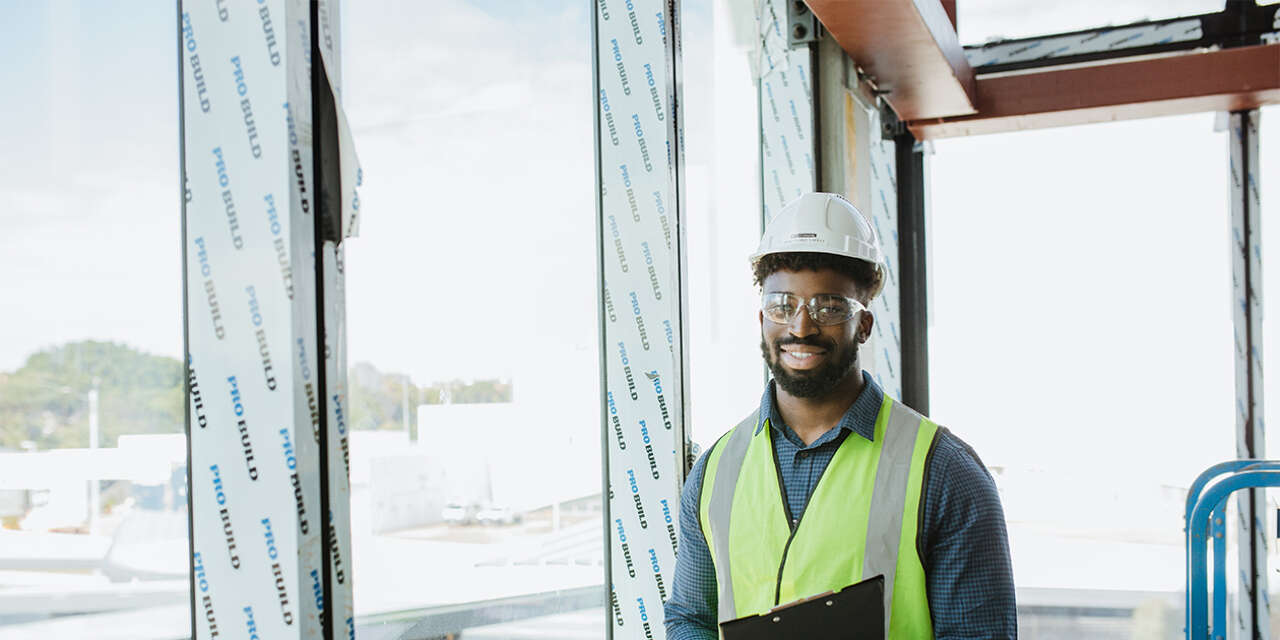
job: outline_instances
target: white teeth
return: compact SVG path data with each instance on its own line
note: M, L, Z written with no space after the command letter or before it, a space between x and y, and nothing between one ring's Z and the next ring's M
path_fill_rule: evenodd
M800 359L806 359L817 354L808 352L788 352L794 357Z

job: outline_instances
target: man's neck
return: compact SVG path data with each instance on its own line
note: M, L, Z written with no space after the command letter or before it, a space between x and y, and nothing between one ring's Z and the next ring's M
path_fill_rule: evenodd
M802 398L793 396L775 384L779 416L796 434L806 446L813 442L839 423L844 415L860 395L865 386L860 368L855 367L841 383L827 395L817 398Z

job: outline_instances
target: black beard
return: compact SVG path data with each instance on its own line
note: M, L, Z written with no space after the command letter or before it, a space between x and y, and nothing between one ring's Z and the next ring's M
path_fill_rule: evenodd
M763 338L760 345L763 357L779 386L792 396L802 398L815 398L824 396L829 394L854 371L858 353L858 343L854 340L844 349L837 348L834 344L813 339L786 338L777 342L771 350ZM791 372L780 365L781 346L789 344L803 344L825 349L834 356L828 363L815 369L800 373Z

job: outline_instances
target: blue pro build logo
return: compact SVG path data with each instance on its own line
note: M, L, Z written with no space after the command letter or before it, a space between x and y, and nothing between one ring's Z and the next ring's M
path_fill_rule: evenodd
M624 526L620 518L615 518L615 525L629 577L634 578L636 573L629 545L628 539L625 532Z
M272 235L272 240L286 293L291 301L294 296L294 289L290 256L285 239L282 235L282 227L273 194L268 193L263 198L266 208L266 212L269 228Z
M230 59L233 67L233 77L235 82L237 93L241 98L240 105L243 117L249 148L254 158L261 158L262 151L256 126L251 102L248 97L248 87L239 55Z
M643 350L648 351L651 346L648 339L642 311L639 302L637 294L632 290L629 295L632 306L634 319L638 330ZM630 374L628 378L630 383ZM632 399L636 399L634 395Z
M640 494L635 474L633 469L626 470L631 491L639 522L642 528L647 529L648 525L643 505L643 501Z
M211 103L207 86L197 51L197 44L189 12L183 12L182 17L182 33L185 50L189 54L187 60L192 73L193 86L196 93L197 100L203 113L209 113L211 109Z
M234 530L227 502L227 498L222 481L218 464L209 466L216 501L219 506L219 517L222 523L224 536L227 547L230 563L233 569L239 569L241 565L238 553Z
M254 328L254 332L257 342L267 388L273 391L277 389L277 381L275 377L265 330L263 317L254 286L250 285L245 287L248 303L250 318Z
M245 410L235 375L226 378L230 388L230 396L234 412L237 419L237 426L240 436L240 440L250 480L257 481L259 474L256 464L249 432L245 418Z
M238 222L238 216L233 194L230 188L231 181L226 160L221 146L212 149L211 153L215 158L215 168L219 185L222 189L221 194L233 246L238 250L243 249L244 241L240 233L240 228Z
M638 607L639 616L643 626L646 638L652 640L653 636L651 626L644 601L643 597L637 597L636 600Z
M271 562L270 567L277 595L280 603L282 618L286 625L292 625L294 617L290 607L286 583L281 566L278 561L279 552L275 543L275 538L269 518L264 518L260 521L264 530L263 534L268 557Z
M193 574L195 578L200 596L201 605L206 623L211 637L218 637L219 633L212 599L210 593L210 586L205 571L202 558L200 552L194 552L193 557Z
M299 477L297 471L297 461L293 444L288 427L279 429L279 433L282 438L282 446L286 466L290 473L290 478L295 500L300 532L305 536L310 530Z
M211 275L212 270L206 245L203 235L192 240L196 248L196 253L200 266L201 275L205 278L203 284L205 291L215 337L219 340L224 339L226 334L222 319L214 282Z

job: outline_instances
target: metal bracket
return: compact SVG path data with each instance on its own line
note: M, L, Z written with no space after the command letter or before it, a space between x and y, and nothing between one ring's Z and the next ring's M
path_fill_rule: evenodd
M898 117L891 107L887 104L881 101L880 111L881 129L882 139L888 141L893 140L907 131L906 125Z
M787 7L787 34L789 47L794 48L818 41L821 33L821 23L811 11L803 0L784 0Z

